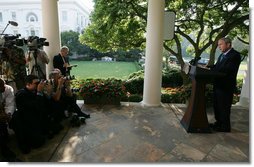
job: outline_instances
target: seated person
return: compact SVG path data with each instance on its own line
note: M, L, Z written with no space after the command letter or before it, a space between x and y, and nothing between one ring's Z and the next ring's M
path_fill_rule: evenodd
M56 103L54 104L56 109L57 108L60 109L62 114L61 116L64 117L64 113L67 109L70 112L75 113L80 117L90 118L90 115L85 113L81 111L80 107L76 104L76 97L73 93L71 89L70 82L72 82L61 75L61 71L58 69L54 69L50 74L49 78L53 80L54 84L53 83L54 87L53 89L52 98Z
M1 154L3 158L2 161L6 161L11 162L16 161L16 157L15 153L11 151L7 144L8 144L8 137L9 135L7 127L10 120L15 109L14 89L10 86L5 84L5 82L1 77L0 80L0 148Z
M33 75L28 75L25 80L26 84L24 88L19 90L16 95L16 103L17 109L13 116L12 122L10 126L15 132L17 139L18 145L23 153L29 153L32 148L36 148L42 146L45 142L46 137L44 134L45 129L47 125L46 116L47 107L45 109L45 99L42 92L45 86L45 82L40 82L37 76Z

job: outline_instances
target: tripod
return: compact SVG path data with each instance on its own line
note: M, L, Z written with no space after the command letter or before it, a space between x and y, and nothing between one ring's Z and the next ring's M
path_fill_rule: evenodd
M33 66L30 74L34 74L34 75L38 76L39 79L46 79L46 76L43 72L41 68L38 64L37 61L37 57L38 49L36 49L33 51L34 61L35 59L35 64ZM29 55L31 53L30 51Z

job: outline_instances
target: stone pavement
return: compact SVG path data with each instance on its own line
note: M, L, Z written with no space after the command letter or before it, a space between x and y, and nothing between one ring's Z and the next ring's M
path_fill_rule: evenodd
M220 163L239 162L245 164L250 164L250 150L249 146L250 142L249 129L249 109L238 106L232 106L232 133L215 132L211 133L187 133L180 123L182 117L186 108L184 104L163 104L159 107L145 107L138 103L123 103L119 106L105 105L106 106L88 105L82 105L82 110L91 113L91 118L86 120L86 124L79 127L71 127L66 123L65 129L58 135L46 143L44 147L34 150L29 154L25 155L17 153L20 159L31 162L63 162L86 163L92 164L97 163L152 163L156 164L171 163L196 162L215 162ZM212 110L208 108L207 112L209 121L213 122Z

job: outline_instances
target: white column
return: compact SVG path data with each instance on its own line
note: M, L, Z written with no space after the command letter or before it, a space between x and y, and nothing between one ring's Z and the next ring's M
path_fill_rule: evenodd
M48 65L47 66L47 78L49 73L53 68L53 56L59 53L61 44L60 39L59 23L58 14L58 0L41 0L42 10L42 17L43 33L43 37L46 38L49 43L49 46L45 46L44 49L47 54L49 57L50 61Z
M239 103L238 101L237 105L240 105L244 107L249 107L249 103L250 91L250 77L249 73L250 69L249 62L249 56L247 59L247 70L246 70L244 75L245 75L244 77L243 84L242 88Z
M142 104L148 106L157 106L161 105L161 91L162 69L162 62L163 42L163 38L164 16L165 0L148 0L148 14L147 23L146 46L146 54L145 63L144 84L144 88L143 99Z

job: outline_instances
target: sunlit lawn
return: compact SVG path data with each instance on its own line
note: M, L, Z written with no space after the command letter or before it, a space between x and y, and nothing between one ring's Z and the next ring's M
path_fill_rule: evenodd
M73 75L77 78L79 79L86 78L111 78L126 79L129 75L130 74L139 70L139 69L135 63L131 62L112 62L92 61L72 61L70 62L73 66L73 64L77 64L78 66L77 67L73 67L71 71L71 75ZM244 78L244 72L247 68L247 66L246 62L242 62L239 68L238 76L236 77L240 78Z
M139 70L137 66L134 62L113 62L93 61L71 61L70 63L71 65L75 64L79 65L77 67L73 67L71 71L71 75L74 75L77 79L88 78L110 78L127 79L128 75Z

